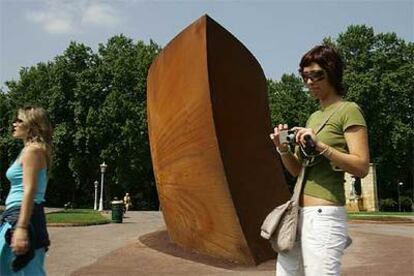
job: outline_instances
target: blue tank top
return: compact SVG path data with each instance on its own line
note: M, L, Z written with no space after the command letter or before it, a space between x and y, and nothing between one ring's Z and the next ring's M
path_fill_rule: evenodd
M8 195L6 199L6 209L17 206L21 206L22 201L24 192L23 183L23 167L18 158L8 169L6 173L6 176L11 183L11 187ZM37 179L37 190L34 197L34 202L39 204L45 201L45 195L47 184L47 171L45 167L44 169L40 170Z

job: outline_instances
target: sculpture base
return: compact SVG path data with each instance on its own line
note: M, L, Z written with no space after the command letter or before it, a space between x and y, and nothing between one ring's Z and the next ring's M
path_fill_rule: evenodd
M359 197L361 198L351 199L350 199L346 206L347 211L352 212L356 212L365 211L364 209L363 198Z

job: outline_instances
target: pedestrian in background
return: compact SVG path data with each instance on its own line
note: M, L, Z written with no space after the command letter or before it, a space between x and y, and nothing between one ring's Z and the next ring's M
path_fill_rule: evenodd
M124 202L125 208L125 212L127 212L132 205L132 203L129 193L126 193L123 200Z

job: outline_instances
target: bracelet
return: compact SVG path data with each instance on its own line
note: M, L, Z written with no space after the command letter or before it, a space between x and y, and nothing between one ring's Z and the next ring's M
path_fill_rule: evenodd
M327 153L327 151L329 147L330 146L326 146L326 148L322 150L319 154L319 155L323 155L326 151Z
M332 148L329 146L327 146L321 153L320 151L320 155L323 155L328 158L332 155ZM327 153L326 154L326 155L323 154Z
M285 151L280 151L279 147L276 147L277 152L282 156L285 155L291 154L290 150L289 149Z

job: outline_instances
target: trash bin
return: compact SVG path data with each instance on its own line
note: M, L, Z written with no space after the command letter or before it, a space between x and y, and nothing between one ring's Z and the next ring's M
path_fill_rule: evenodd
M124 204L122 200L113 200L115 201L111 201L112 209L112 222L117 223L122 223L123 219L123 214Z

